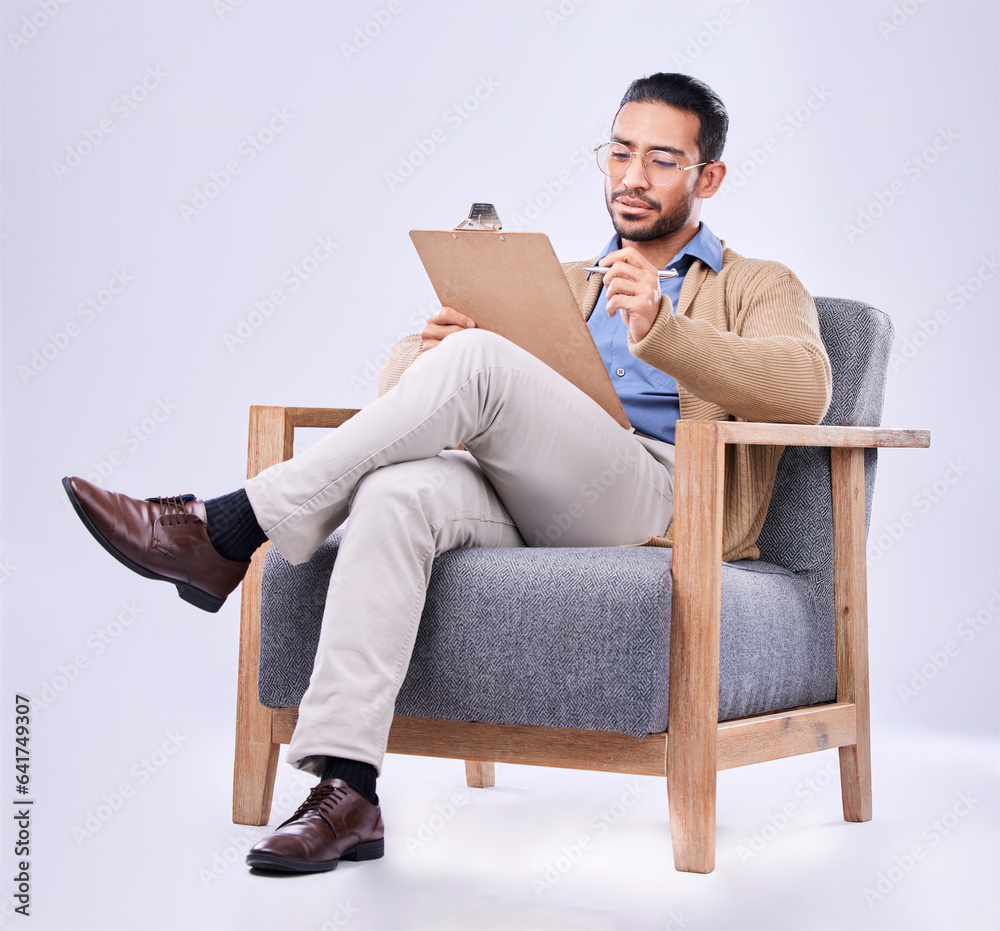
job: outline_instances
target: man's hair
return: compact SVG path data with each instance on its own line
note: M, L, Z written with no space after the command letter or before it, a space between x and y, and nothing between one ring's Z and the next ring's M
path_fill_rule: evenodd
M657 73L635 80L630 86L622 99L620 107L627 103L652 101L668 105L677 109L693 113L699 118L700 126L697 142L701 161L717 161L721 159L729 123L728 113L722 101L715 91L702 81L691 76L679 73Z

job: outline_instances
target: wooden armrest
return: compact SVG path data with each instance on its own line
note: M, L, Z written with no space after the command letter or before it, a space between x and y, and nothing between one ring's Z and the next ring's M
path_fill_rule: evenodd
M721 421L716 423L722 442L734 444L816 446L841 447L925 448L930 446L930 431L874 427L781 424Z
M331 428L339 426L356 413L360 409L297 407L285 407L285 412L294 427Z
M252 478L266 468L291 458L295 427L333 428L339 426L356 413L357 409L264 406L253 405L250 410L248 449L248 478Z

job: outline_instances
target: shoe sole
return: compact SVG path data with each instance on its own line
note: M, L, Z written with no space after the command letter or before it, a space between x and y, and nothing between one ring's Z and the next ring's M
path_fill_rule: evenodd
M251 853L246 858L247 865L253 868L285 872L317 872L334 870L341 860L362 861L381 858L384 854L384 837L379 839L361 843L345 852L340 858L327 861L310 862L281 857L276 855L261 853L257 854Z
M63 478L62 483L75 511L91 534L109 554L122 564L144 578L167 582L175 586L181 599L207 612L214 613L219 611L226 599L213 596L194 587L155 573L134 563L117 550L101 533L89 518L71 487L68 476Z

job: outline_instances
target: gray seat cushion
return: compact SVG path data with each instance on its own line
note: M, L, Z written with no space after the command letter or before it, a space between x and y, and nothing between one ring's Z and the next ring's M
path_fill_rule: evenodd
M622 547L582 549L459 549L441 555L435 564L411 663L396 703L396 713L423 717L610 730L637 736L666 730L672 551L659 548ZM829 612L817 612L808 579L769 563L744 561L723 566L720 662L720 720L727 720L766 711L831 700L835 697L834 644ZM263 596L260 699L268 707L297 706L307 685L319 634L322 604L339 541L337 533L306 563L293 568L272 548L267 555Z
M411 664L396 703L397 713L458 720L600 729L638 735L666 729L671 550L623 546L619 548L458 549L436 559ZM762 559L723 565L720 661L720 721L835 699L835 663L829 450L820 448L790 447L781 458L769 512L759 540ZM293 568L273 549L267 554L262 591L259 699L270 707L297 706L308 683L328 584L339 540L335 533L308 563ZM865 303L817 297L820 325L833 370L833 399L824 423L878 425L893 330L888 317ZM877 458L868 451L866 469L869 514Z

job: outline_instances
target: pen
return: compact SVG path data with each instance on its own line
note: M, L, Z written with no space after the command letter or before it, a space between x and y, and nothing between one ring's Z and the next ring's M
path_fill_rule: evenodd
M658 280L665 280L678 277L679 273L676 269L670 268L663 270L658 270ZM603 274L611 269L597 265L588 266L583 269L585 272Z

